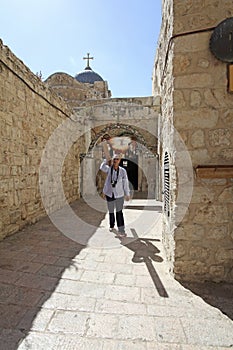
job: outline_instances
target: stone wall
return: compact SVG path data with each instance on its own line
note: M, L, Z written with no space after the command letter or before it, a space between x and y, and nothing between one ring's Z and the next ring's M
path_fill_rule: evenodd
M163 15L162 20L162 24L160 34L160 39L158 43L158 47L156 54L153 75L153 94L155 97L158 93L161 97L161 108L158 123L158 154L160 159L161 177L161 192L164 193L164 170L163 166L165 153L168 152L170 161L170 176L171 180L174 179L173 184L175 187L175 172L174 159L175 151L172 134L171 125L173 125L173 72L172 68L173 52L173 46L169 41L172 36L174 23L173 12L173 5L171 1L163 1L162 8ZM170 270L173 271L174 265L174 251L175 247L174 232L175 225L174 210L170 210L170 214L171 216L169 220L166 214L163 215L163 242L167 257L168 262L170 266ZM173 191L170 191L170 205L175 202L175 188L173 187ZM168 46L169 48L169 54L167 54Z
M0 239L17 231L27 224L32 223L45 214L39 189L39 168L43 150L47 141L57 126L72 116L72 112L66 105L63 100L51 92L9 49L0 42L0 140L1 149L0 158ZM63 181L66 197L69 202L79 198L78 178L79 164L79 153L80 145L75 143L66 157L63 168ZM51 197L51 210L57 209L61 203L53 203ZM57 139L56 148L61 144L62 140Z
M45 84L49 87L58 95L62 97L71 108L73 108L81 105L83 101L91 99L99 100L100 99L107 98L111 97L111 93L108 89L108 85L106 81L97 81L92 84L86 83L82 83L78 82L75 78L65 73L54 73L46 79Z
M233 165L233 96L227 92L227 65L214 57L209 49L209 40L215 26L227 17L233 14L232 3L228 1L184 1L180 0L168 1L164 0L163 5L164 9L160 43L156 58L154 72L154 91L160 91L162 100L161 125L161 131L162 156L166 150L170 157L170 196L171 214L169 218L164 215L164 239L168 257L172 271L178 279L189 280L233 281L233 225L232 221L233 203L233 186L231 165ZM174 136L171 125L178 131L183 140L192 160L193 172L183 185L185 190L194 175L193 192L190 204L183 202L176 203L176 197L179 190L177 183L177 160L179 153L175 146ZM189 207L181 224L177 218L179 214L179 208L183 205ZM204 170L214 166L217 171L209 175ZM195 171L196 166L202 166L202 174ZM221 166L229 166L228 171L221 171Z

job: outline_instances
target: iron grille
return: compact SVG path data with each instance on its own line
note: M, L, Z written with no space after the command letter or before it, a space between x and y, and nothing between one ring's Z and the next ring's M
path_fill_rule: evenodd
M167 152L165 153L164 162L164 211L169 218L170 215L170 182L169 165L169 156Z

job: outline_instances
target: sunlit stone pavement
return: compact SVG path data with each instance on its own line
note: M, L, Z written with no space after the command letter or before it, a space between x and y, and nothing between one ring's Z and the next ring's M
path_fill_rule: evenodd
M85 232L84 225L81 233L78 226L76 241L71 240L58 231L47 217L37 223L6 239L0 243L0 325L1 329L0 350L16 349L25 350L75 349L82 350L132 350L177 349L181 350L228 349L233 346L233 315L232 286L208 284L203 285L191 284L185 287L171 277L168 272L161 240L161 202L134 200L127 202L124 210L127 229L127 237L122 239L116 238L114 233L108 231L108 217L105 212L96 210L81 200L71 205L78 216L93 227ZM87 245L80 244L79 235L86 238Z

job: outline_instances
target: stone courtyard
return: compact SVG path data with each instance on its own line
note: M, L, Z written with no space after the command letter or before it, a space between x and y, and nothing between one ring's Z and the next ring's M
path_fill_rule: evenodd
M82 220L97 228L92 232L88 232L88 242L85 246L69 239L60 233L47 217L0 242L1 265L0 270L0 304L1 313L0 324L0 350L41 350L59 349L96 350L153 350L157 349L186 350L228 349L233 346L233 314L232 285L222 284L180 284L169 273L161 241L161 202L153 200L140 200L135 199L126 204L125 211L127 227L127 237L120 240L112 232L108 232L108 216L91 208L81 199L72 204L72 208ZM77 229L77 234L84 234Z

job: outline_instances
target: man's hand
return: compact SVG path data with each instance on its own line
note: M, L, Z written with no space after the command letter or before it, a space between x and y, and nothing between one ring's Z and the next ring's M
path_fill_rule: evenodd
M130 196L125 196L125 200L128 201L130 200Z

